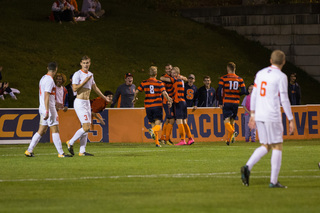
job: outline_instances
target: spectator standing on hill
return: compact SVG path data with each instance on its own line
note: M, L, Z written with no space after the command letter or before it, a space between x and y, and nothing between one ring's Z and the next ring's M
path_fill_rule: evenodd
M292 73L290 76L290 81L288 85L288 94L291 105L300 105L301 103L301 89L299 85L296 81L296 73Z
M13 98L11 99L17 100L17 98L14 94L10 87L9 88L9 83L7 82L0 82L0 98L2 100L4 100L4 92L10 93L8 94ZM2 71L3 67L1 65L0 67L0 81L2 80Z
M134 106L134 105L133 101L136 88L136 87L133 83L133 76L131 73L127 73L125 76L125 83L119 86L116 91L115 95L113 99L113 103L111 105L112 109L114 107L117 102L118 102L118 107L123 108L133 108Z
M211 80L210 76L205 76L203 79L204 86L200 87L198 91L198 107L214 107L214 102L216 98L215 95L215 89L211 87Z
M77 93L78 92L74 92L72 86L72 80L73 74L71 74L70 77L70 82L66 87L66 88L68 92L68 97L67 95L68 101L68 108L73 108L74 104L74 101L76 97Z
M194 84L195 80L195 76L194 74L190 74L188 78L188 82L185 86L185 98L187 105L187 107L194 107L195 110L197 108L198 100L198 96L197 98L198 93L198 89L197 88Z
M63 22L61 21L68 22L74 22L74 17L73 13L74 7L65 0L58 0L54 2L52 6L52 11L54 18L55 21L61 23Z
M66 77L65 75L61 73L57 73L54 78L54 79L56 86L56 91L55 95L56 105L57 110L61 110L62 109L65 113L68 109L68 92L64 85L66 81Z
M248 95L245 96L242 102L242 105L245 110L244 120L245 134L245 141L248 143L251 136L251 142L255 142L256 140L256 129L250 129L248 125L249 124L250 114L250 109L251 109L250 105L251 95L253 88L253 84L250 84L248 88Z

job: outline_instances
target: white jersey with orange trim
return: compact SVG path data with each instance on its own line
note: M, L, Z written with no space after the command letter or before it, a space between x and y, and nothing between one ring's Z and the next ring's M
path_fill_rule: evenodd
M272 65L259 71L256 76L254 84L254 88L251 97L251 110L255 111L255 120L265 122L281 122L281 117L280 102L283 107L285 113L289 121L293 119L290 103L288 97L288 83L287 76L276 66Z
M40 104L39 109L40 113L42 113L46 111L45 104L45 92L49 92L50 93L49 98L49 111L53 110L57 110L55 108L55 99L56 87L53 79L50 75L46 74L41 79L39 83L39 102Z
M93 75L93 73L89 71L87 72L85 72L80 69L81 70L76 71L73 76L72 79L72 84L74 84L78 85L82 83L87 77L92 76L90 80L82 87L85 88L91 89L93 87L91 86L95 84L95 83Z

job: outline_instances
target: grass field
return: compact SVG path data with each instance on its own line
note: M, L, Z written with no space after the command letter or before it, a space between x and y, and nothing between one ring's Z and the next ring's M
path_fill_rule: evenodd
M197 143L193 146L183 147L171 147L155 148L153 144L108 144L104 143L88 144L87 151L94 153L94 157L75 157L62 159L58 158L53 144L39 144L35 150L36 158L26 158L23 154L28 145L0 145L0 201L1 205L0 212L149 212L266 212L319 212L320 206L319 200L320 194L320 172L317 164L320 159L320 140L314 140L310 141L286 141L284 147L282 168L280 174L280 182L288 186L288 189L268 189L270 170L270 154L261 160L253 169L250 187L244 187L241 182L239 173L240 167L244 165L258 144L238 142L228 147L223 143ZM80 147L76 143L75 150Z

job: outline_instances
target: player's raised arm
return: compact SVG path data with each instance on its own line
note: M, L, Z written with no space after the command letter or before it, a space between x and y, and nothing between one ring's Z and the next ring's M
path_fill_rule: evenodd
M72 88L74 92L76 92L84 86L92 77L92 75L88 76L81 84L72 84Z
M161 75L160 80L164 82L172 83L172 82L171 78L162 76Z
M188 78L182 75L180 75L179 74L178 79L180 79L186 82L187 80L188 82Z

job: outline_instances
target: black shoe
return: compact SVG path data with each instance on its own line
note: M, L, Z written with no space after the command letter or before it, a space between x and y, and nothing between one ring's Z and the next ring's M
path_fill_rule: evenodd
M288 187L281 184L278 182L275 184L271 183L269 184L269 188L286 188Z
M228 141L226 141L226 145L228 145L229 147L230 143L229 141Z
M68 150L70 154L74 155L73 145L70 145L68 140L66 143Z
M95 155L85 152L83 153L79 153L79 156L93 156Z
M249 182L250 172L248 166L246 165L247 166L243 166L241 169L241 177L242 181L245 186L249 186Z

